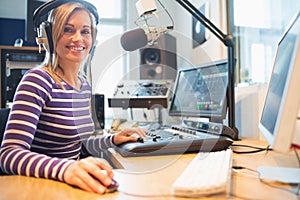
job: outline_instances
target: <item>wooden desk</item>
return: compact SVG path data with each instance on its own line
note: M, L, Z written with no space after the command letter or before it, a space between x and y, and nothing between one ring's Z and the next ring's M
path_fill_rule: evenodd
M124 158L110 148L107 154L120 169L115 169L115 179L119 182L120 186L119 191L111 194L100 195L89 193L60 182L50 180L19 176L0 176L0 199L41 199L45 200L50 199L114 199L122 200L151 199L158 200L162 199L179 200L187 199L191 200L191 198L181 198L173 197L171 193L171 185L193 158L196 154L142 157L128 158ZM233 171L228 194L209 197L200 199L253 199L258 200L269 199L278 199L282 200L297 199L296 192L297 186L282 184L277 184L272 186L264 184L257 178L257 174L246 170L242 170L237 172ZM247 167L254 170L259 166L267 165L291 167L298 167L298 163L295 154L292 152L286 155L273 152L263 152L251 154L234 154L234 165ZM265 147L266 143L261 141L245 139L236 143ZM249 150L244 148L238 148L242 151Z

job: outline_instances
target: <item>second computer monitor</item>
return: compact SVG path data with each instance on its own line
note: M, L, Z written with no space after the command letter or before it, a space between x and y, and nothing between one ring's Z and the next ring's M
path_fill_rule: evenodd
M179 69L174 87L173 95L169 111L170 116L196 117L203 118L208 118L210 121L219 122L226 118L227 105L226 96L227 92L228 80L228 67L227 60L222 60L182 69Z
M300 99L299 87L300 83L299 79L300 75L300 11L291 22L283 36L279 42L277 48L276 56L274 62L270 81L268 85L268 90L264 102L264 106L259 124L259 129L273 149L273 150L281 152L288 152L291 148L295 135L300 134L298 129L296 132L296 124L299 119L298 114Z

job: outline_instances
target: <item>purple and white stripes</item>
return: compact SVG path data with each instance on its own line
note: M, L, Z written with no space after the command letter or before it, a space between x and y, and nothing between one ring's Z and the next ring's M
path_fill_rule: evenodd
M62 89L59 84L55 83L48 73L39 67L31 70L24 76L17 89L13 105L7 125L0 153L0 164L3 171L10 174L15 174L53 179L63 181L63 174L67 166L79 158L80 151L82 143L92 152L113 146L113 136L110 135L105 137L99 138L88 139L94 128L94 124L91 117L90 109L91 88L87 81L81 77L82 85L81 90L76 90L67 84L63 82L65 89Z

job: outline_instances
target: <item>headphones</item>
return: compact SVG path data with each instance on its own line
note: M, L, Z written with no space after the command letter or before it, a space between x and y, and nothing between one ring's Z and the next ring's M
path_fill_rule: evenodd
M42 44L48 53L53 54L54 50L54 47L52 37L52 26L51 22L47 21L42 21L44 20L46 15L48 15L50 11L58 7L63 4L71 2L77 2L83 4L94 17L96 22L96 26L99 22L99 16L96 7L92 4L86 1L82 0L52 0L43 4L34 11L33 18L33 22L38 35L36 39L37 44L40 45Z

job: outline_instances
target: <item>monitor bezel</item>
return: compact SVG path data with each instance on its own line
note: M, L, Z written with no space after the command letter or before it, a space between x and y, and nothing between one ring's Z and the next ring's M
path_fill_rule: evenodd
M173 104L174 104L174 100L178 87L180 74L191 70L197 70L201 68L217 67L219 65L227 65L227 74L228 72L228 60L226 59L221 59L223 60L219 60L198 65L190 67L187 67L179 69L178 70L175 83L173 88L173 92L171 102L169 108L169 115L175 117L188 117L199 118L203 118L207 119L212 122L222 123L222 122L226 117L228 105L227 104L228 83L227 81L227 86L226 91L224 96L222 113L219 115L214 115L190 113L188 112L176 111L172 110ZM228 80L228 79L229 78L225 79Z
M286 37L288 33L296 22L296 21L300 19L299 12L287 30L286 30L278 44L277 51L274 62L270 80L266 94L259 124L259 129L273 150L280 152L288 152L291 148L295 130L299 106L300 98L299 86L300 68L300 32L296 38L296 45L292 55L286 82L283 93L276 121L275 127L273 133L268 130L265 125L262 121L270 88L270 85L274 71L275 66L278 55L278 50L282 42Z

